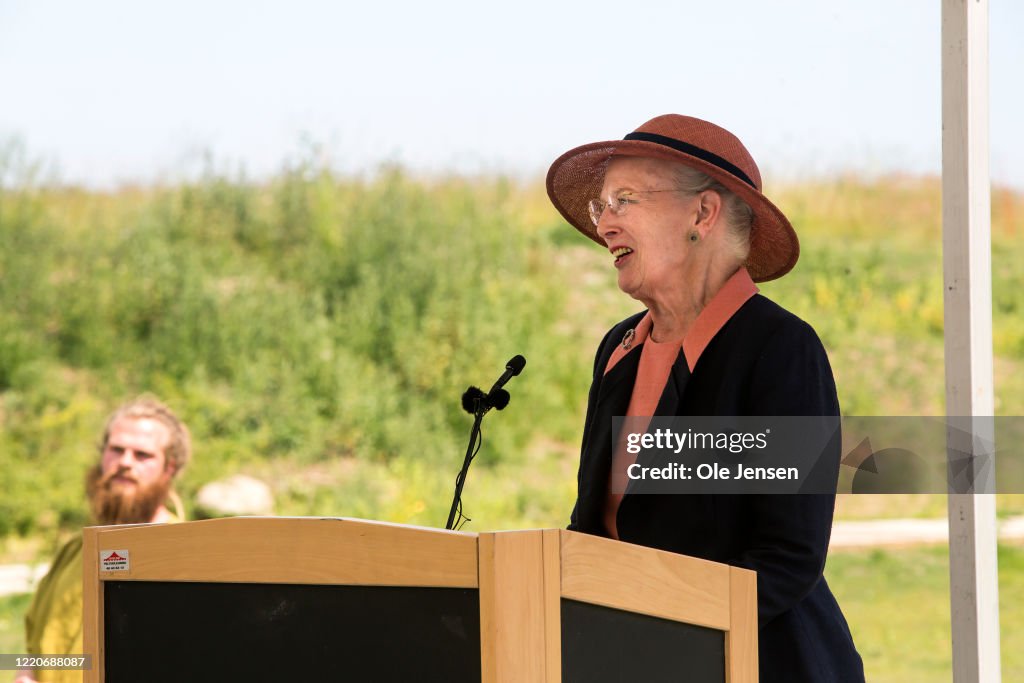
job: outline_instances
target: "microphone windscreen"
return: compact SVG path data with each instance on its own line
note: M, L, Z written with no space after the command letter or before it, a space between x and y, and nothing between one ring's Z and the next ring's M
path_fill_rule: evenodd
M526 363L526 359L521 355L515 355L506 365L506 370L512 370L512 376L516 376L521 373Z
M510 400L510 395L505 389L499 389L493 393L491 397L490 402L493 408L500 410L507 406Z
M464 393L462 396L462 406L465 411L472 414L475 413L477 403L485 397L484 391L475 386L470 386Z

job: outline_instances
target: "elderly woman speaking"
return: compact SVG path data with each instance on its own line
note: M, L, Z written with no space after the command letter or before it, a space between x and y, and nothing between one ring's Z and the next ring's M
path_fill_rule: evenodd
M835 500L831 495L623 495L622 476L632 461L613 445L614 416L839 416L834 379L824 350L812 327L759 294L754 283L779 278L791 270L799 257L798 237L782 212L762 194L759 169L740 140L721 127L693 117L667 115L654 118L620 141L599 142L575 148L555 160L547 176L548 193L555 207L576 229L610 251L621 289L647 308L610 329L598 348L584 431L576 503L568 528L756 570L758 591L760 674L761 683L864 681L863 667L845 620L823 576Z

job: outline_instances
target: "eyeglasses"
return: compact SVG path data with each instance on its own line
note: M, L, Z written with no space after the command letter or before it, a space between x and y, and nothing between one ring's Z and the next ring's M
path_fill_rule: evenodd
M596 198L589 201L587 206L590 218L596 228L602 215L607 208L616 216L621 216L626 213L628 205L639 203L639 199L636 195L666 192L679 192L679 189L669 189L634 191L621 191L616 194L610 194L606 201Z

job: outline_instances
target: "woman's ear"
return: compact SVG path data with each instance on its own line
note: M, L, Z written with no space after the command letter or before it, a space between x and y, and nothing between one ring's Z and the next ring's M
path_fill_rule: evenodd
M697 199L697 222L695 227L699 231L702 238L706 237L718 222L722 211L722 199L720 194L713 190L707 190L698 194Z

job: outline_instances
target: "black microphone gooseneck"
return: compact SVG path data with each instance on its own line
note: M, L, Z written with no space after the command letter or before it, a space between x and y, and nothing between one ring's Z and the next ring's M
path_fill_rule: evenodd
M461 496L469 466L482 444L482 435L481 426L484 415L492 408L500 410L507 406L510 399L509 393L502 388L511 378L519 374L525 366L527 360L521 355L515 355L506 365L506 370L486 394L477 387L471 385L462 396L462 408L475 416L464 461L456 480L456 486L453 500L445 528L449 530L454 528L456 515L463 519L461 508Z

